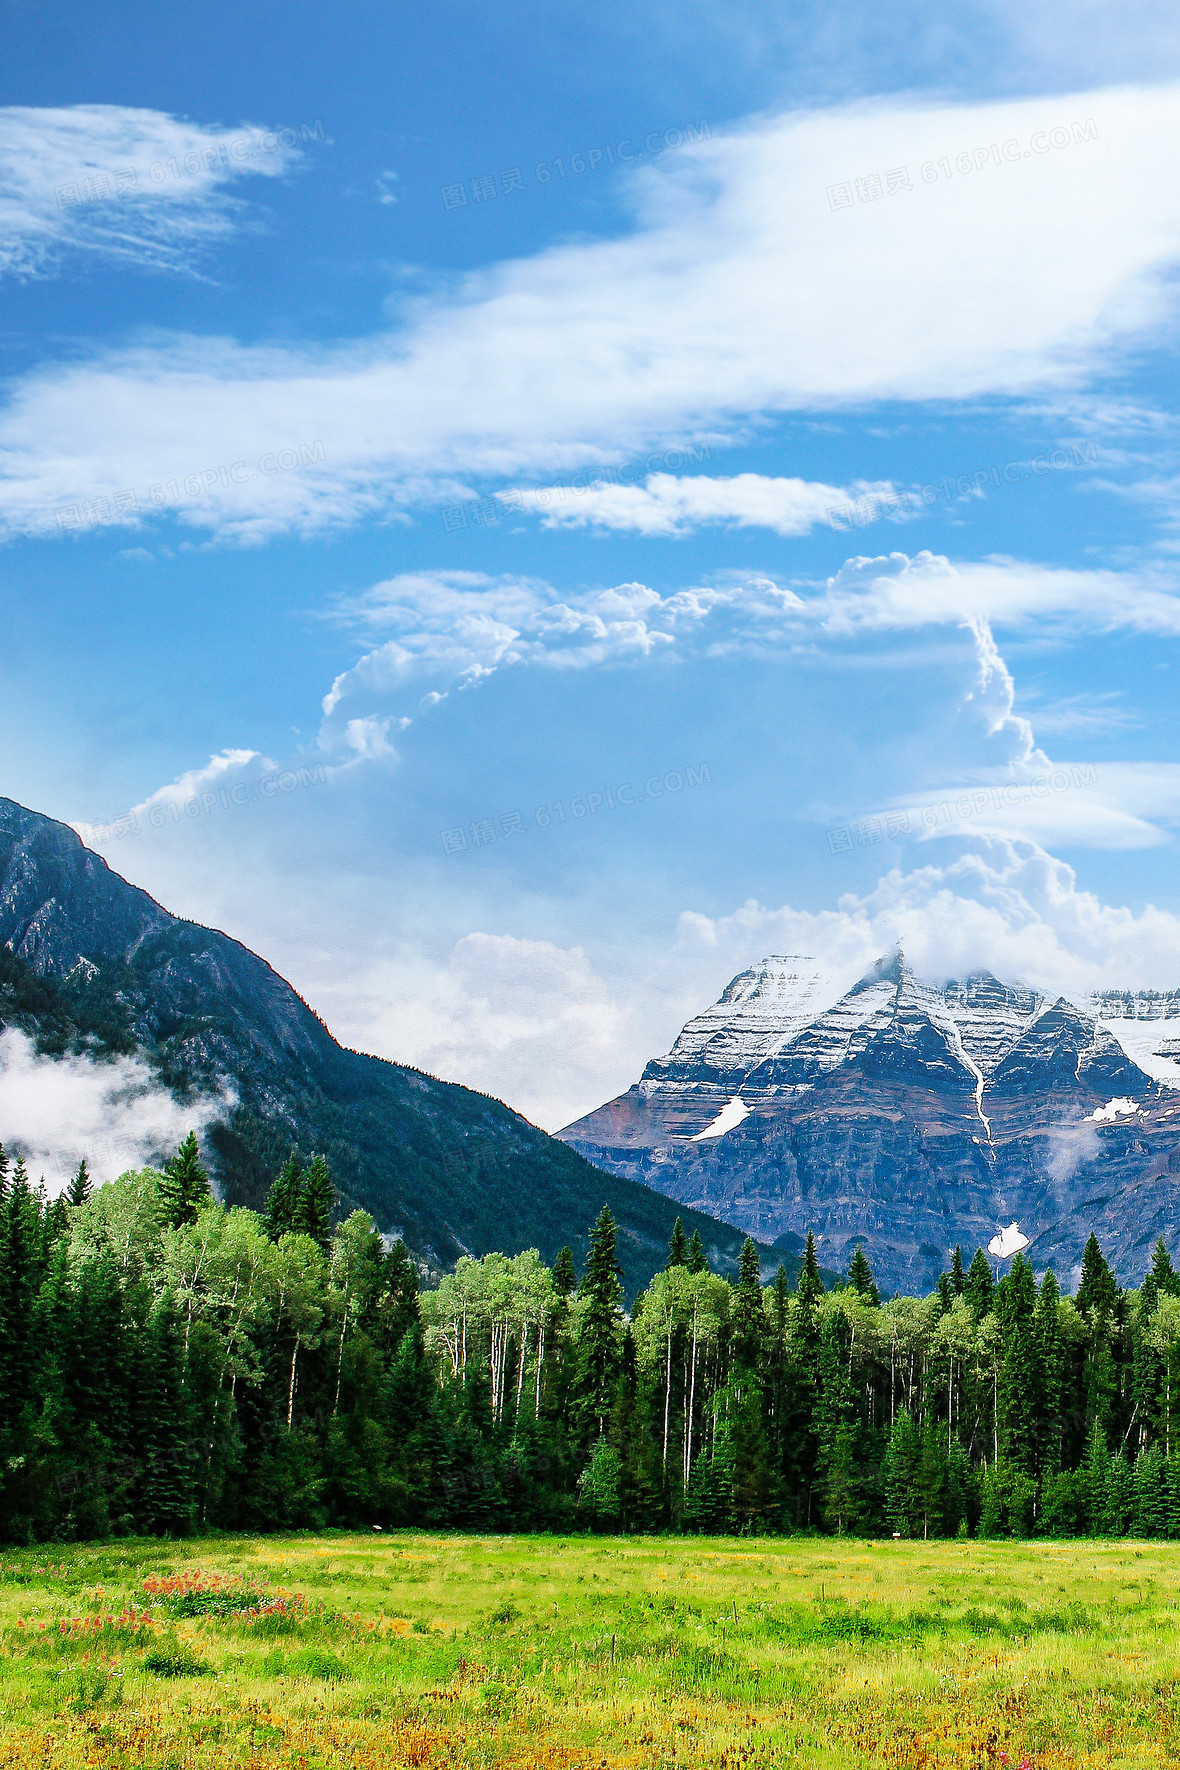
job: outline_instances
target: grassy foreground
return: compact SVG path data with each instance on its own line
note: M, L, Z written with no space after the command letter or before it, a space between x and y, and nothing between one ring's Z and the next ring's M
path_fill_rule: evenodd
M122 1543L5 1552L0 1569L0 1766L360 1766L651 1767L860 1766L1135 1766L1180 1763L1180 1543L870 1543L809 1539L479 1538L402 1533Z

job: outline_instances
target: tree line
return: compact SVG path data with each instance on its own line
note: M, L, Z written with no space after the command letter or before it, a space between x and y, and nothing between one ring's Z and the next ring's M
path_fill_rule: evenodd
M930 1296L881 1298L862 1247L845 1277L826 1290L811 1236L794 1285L783 1270L763 1285L757 1246L746 1241L735 1281L716 1274L677 1222L664 1268L625 1313L614 1222L604 1206L580 1276L568 1247L548 1268L535 1251L464 1259L433 1288L422 1288L416 1261L359 1211L335 1223L336 1192L323 1157L290 1156L260 1213L217 1203L192 1134L160 1172L147 1168L93 1189L84 1161L64 1194L52 1202L0 1148L0 1534L9 1541L234 1530L420 1525L484 1530L797 1531L915 1536L1180 1536L1180 1281L1161 1238L1140 1290L1121 1290L1092 1235L1073 1298L1019 1255L998 1280L982 1250L966 1266L958 1250Z

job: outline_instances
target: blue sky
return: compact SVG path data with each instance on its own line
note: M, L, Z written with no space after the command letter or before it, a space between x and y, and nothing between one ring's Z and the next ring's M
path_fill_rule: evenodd
M117 869L179 912L223 927L272 959L348 1042L495 1092L553 1128L617 1092L741 966L774 950L813 952L843 981L899 937L933 976L981 966L1061 989L1180 983L1176 322L1180 200L1170 168L1180 93L1180 28L1164 6L983 7L932 20L928 8L728 6L442 9L430 18L293 6L278 21L215 5L194 20L128 5L90 31L8 3L0 101L0 465L7 795L73 823Z

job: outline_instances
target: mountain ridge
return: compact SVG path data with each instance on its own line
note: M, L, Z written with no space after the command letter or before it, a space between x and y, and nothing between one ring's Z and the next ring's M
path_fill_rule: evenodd
M557 1133L591 1159L724 1216L764 1239L814 1230L826 1264L839 1267L862 1244L887 1288L928 1288L956 1243L984 1245L1002 1221L1023 1216L1036 1259L1052 1254L1064 1279L1080 1259L1087 1205L1102 1220L1115 1262L1128 1280L1143 1274L1156 1233L1180 1240L1180 1182L1167 1160L1180 1139L1180 992L1107 990L1080 1003L979 972L938 985L921 982L895 949L842 992L808 954L773 954L733 978L716 1003L688 1021L665 1056L651 1059L632 1088ZM1137 1185L1139 1205L1120 1214L1119 1195Z
M0 797L0 1019L29 1033L48 1056L79 1048L97 1057L136 1051L178 1098L210 1096L232 1081L238 1100L207 1133L217 1180L228 1202L258 1206L292 1144L326 1153L346 1204L368 1209L383 1229L395 1227L434 1268L448 1267L459 1255L536 1246L550 1262L567 1239L581 1257L591 1221L608 1202L620 1225L620 1256L631 1291L662 1263L677 1209L663 1194L597 1167L498 1100L337 1043L323 1021L267 961L221 931L171 915L149 893L119 876L67 826ZM688 1235L697 1229L715 1264L726 1269L735 1261L742 1235L704 1214L681 1209Z

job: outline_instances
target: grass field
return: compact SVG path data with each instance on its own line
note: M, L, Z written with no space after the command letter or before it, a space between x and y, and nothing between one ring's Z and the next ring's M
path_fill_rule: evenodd
M4 1552L0 1579L0 1766L353 1766L658 1767L859 1766L1135 1766L1180 1763L1180 1543L876 1543L806 1539L458 1537L405 1533L90 1545Z

